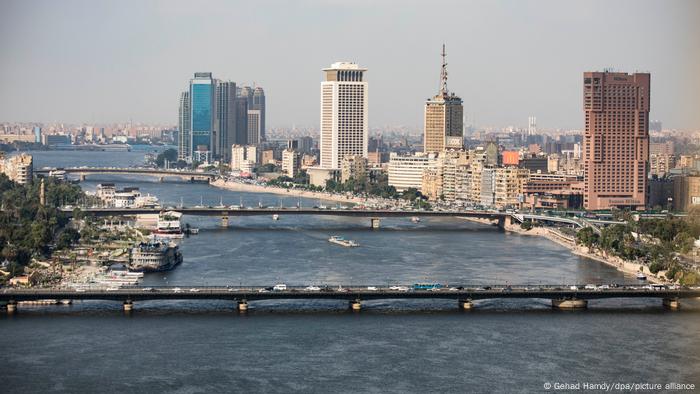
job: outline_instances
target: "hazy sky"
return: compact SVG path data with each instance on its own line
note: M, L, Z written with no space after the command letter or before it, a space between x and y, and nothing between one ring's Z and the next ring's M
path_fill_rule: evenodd
M466 113L482 126L526 125L528 115L536 115L541 128L582 128L583 117L581 99L582 71L611 67L621 71L649 71L652 75L652 119L661 119L666 127L700 130L700 1L381 1L377 0L333 1L64 1L0 0L0 121L116 122L120 121L177 123L177 98L195 71L212 71L217 78L258 84L266 89L269 126L318 125L321 69L338 60L354 61L368 68L370 128L396 124L422 128L423 102L439 88L440 44L447 44L450 89L464 99Z

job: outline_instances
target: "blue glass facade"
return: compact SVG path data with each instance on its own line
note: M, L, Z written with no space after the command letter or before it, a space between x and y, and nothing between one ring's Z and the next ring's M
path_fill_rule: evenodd
M211 84L199 84L193 83L191 86L191 105L192 117L191 116L192 125L191 131L192 137L192 149L197 150L199 146L206 146L207 150L211 150L211 146L212 116L213 104L212 99L214 86Z

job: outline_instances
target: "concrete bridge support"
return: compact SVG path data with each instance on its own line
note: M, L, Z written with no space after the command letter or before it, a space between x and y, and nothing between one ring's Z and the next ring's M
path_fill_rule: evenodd
M374 229L379 229L380 227L380 218L376 217L372 217L374 218L371 218L371 228Z
M17 302L12 300L9 300L6 305L7 313L9 314L13 314L16 312L17 308Z
M229 225L229 218L228 214L226 214L222 216L221 221L221 227L228 227Z
M239 300L237 306L239 312L247 312L248 308L248 305L247 300Z
M568 299L552 299L552 307L556 309L574 310L575 309L586 309L589 301L575 298L570 298Z
M473 309L474 305L471 299L462 299L458 301L458 303L460 310L469 310Z
M503 216L498 219L498 227L501 229L503 229L512 225L513 223L513 221L512 216Z
M359 312L361 309L361 300L357 299L356 300L352 300L349 305L351 310L357 312Z
M166 178L164 176L160 176L159 178L159 182L162 183L164 182L164 178Z
M124 312L131 312L133 309L133 302L130 300L126 300L125 302L124 300L123 308Z
M79 175L79 179L82 183L83 182L86 180L86 174L81 174Z
M679 309L680 307L680 300L677 298L664 298L663 301L663 306L668 309L675 310Z

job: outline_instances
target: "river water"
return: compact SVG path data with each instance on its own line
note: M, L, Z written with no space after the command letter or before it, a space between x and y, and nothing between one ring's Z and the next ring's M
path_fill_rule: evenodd
M252 301L247 315L239 315L229 302L139 302L129 316L122 313L120 304L109 302L78 302L71 306L23 307L13 316L0 315L2 392L233 392L426 392L521 392L544 391L546 383L691 383L700 385L700 306L697 301L684 301L681 311L665 311L658 300L603 300L590 302L588 310L573 312L554 311L546 300L502 301L478 301L474 311L460 312L453 301L365 301L362 312L351 313L343 301ZM573 256L568 250L545 239L503 233L495 228L454 219L426 219L417 225L405 219L383 220L380 231L369 230L368 218L284 217L277 222L267 217L231 218L230 227L221 229L218 218L184 218L201 233L181 241L184 263L171 272L146 275L143 283L148 285L327 284L334 285L430 282L490 284L635 283L636 279L595 261ZM208 186L125 176L93 175L81 185L90 191L101 181L115 182L119 186L136 186L170 204L235 204L296 205L297 198L226 191ZM35 166L124 166L141 164L144 151L123 152L34 152ZM341 235L360 242L360 248L340 248L325 241L331 235ZM303 206L317 205L317 201L301 200Z

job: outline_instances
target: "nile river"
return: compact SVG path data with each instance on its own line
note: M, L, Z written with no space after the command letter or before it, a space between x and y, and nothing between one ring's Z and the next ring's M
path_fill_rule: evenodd
M544 383L577 382L700 383L700 303L684 300L681 311L665 311L658 300L614 300L589 302L589 310L573 312L554 311L547 300L503 301L478 301L474 311L460 312L453 301L364 301L362 313L348 312L346 302L322 301L252 301L247 315L239 315L229 302L138 302L132 314L124 316L120 304L109 302L78 302L71 306L23 307L13 316L0 315L2 392L228 392L427 392L521 392L544 391ZM568 250L542 238L506 234L492 227L451 219L425 219L417 225L406 219L383 220L380 231L370 231L368 218L282 217L277 222L267 217L232 218L228 229L220 228L218 219L185 217L184 221L200 229L200 234L181 241L184 263L171 272L146 275L145 285L308 284L372 284L428 282L493 284L634 283L636 279L595 261L573 256ZM101 181L117 182L117 186L136 186L170 204L236 204L295 205L296 197L231 192L202 184L158 183L156 179L94 175L81 185L91 191ZM143 162L143 152L34 152L35 166L128 166ZM340 235L360 242L360 248L342 248L326 242L329 235ZM317 205L317 201L303 200L302 205Z

